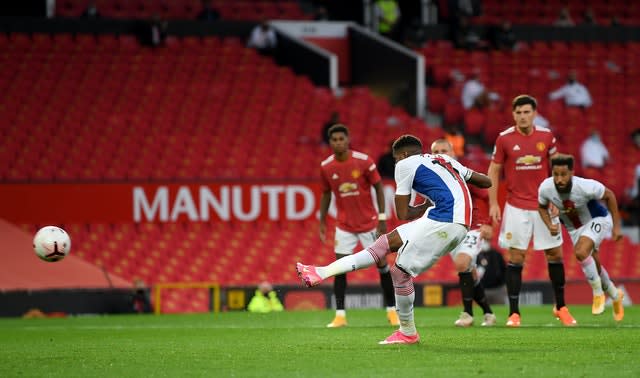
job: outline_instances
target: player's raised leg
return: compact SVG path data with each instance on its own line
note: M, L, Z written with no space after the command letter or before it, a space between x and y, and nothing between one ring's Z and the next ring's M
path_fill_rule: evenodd
M319 284L324 280L330 277L369 267L386 257L390 250L387 235L382 235L369 247L354 254L343 257L326 266L319 266L307 265L300 263L296 263L296 271L307 287L315 286Z

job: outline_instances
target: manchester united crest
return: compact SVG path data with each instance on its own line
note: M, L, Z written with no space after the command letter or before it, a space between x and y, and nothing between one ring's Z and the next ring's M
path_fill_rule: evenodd
M541 152L545 150L546 146L545 143L541 142L537 142L539 143L536 143L536 149Z
M359 170L355 169L357 170L353 170L351 173L352 178L355 179L359 178L361 174Z

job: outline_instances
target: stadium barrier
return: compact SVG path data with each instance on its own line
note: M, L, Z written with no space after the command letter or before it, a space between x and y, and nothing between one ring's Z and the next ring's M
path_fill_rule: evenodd
M170 290L182 290L182 291L190 289L204 289L208 290L209 307L209 311L217 313L220 312L220 287L217 283L209 282L177 282L173 283L163 283L155 285L154 290L154 302L153 300L154 312L157 315L163 313L163 290L166 294ZM177 296L182 297L181 293L177 293Z
M51 314L55 313L64 315L97 314L117 314L134 313L133 298L133 289L58 289L36 290L22 290L0 291L0 317L19 317L35 310L45 314Z
M53 290L20 290L0 292L0 317L16 317L23 316L34 309L46 314L83 315L90 314L115 314L136 313L132 301L134 292L130 289L57 289ZM256 290L256 286L235 286L223 287L211 282L200 282L186 283L160 283L154 287L152 303L155 314L187 312L207 312L244 311L250 299ZM322 310L335 308L332 286L327 283L310 289L300 286L274 285L274 289L287 311L294 311ZM456 283L418 282L415 286L417 307L461 306L460 292ZM351 309L380 308L384 307L384 300L378 284L372 285L350 285L346 297L346 307ZM553 292L549 282L524 282L522 289L520 301L522 305L553 305ZM568 304L591 305L591 289L585 281L572 281L567 283L565 296ZM616 285L625 292L625 306L632 305L634 299L640 298L640 280L616 280ZM199 296L187 291L201 291Z

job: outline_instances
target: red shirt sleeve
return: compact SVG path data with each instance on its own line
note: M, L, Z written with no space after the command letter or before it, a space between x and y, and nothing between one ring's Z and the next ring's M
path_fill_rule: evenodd
M549 138L550 139L549 144L549 150L548 148L549 157L557 152L556 138L555 137L551 132Z
M364 164L363 170L368 180L371 184L372 185L374 185L380 181L381 181L381 177L375 164L371 158L372 157L368 157Z
M503 145L503 140L502 136L498 136L498 137L495 144L492 159L492 161L497 164L504 164L505 158L504 150Z

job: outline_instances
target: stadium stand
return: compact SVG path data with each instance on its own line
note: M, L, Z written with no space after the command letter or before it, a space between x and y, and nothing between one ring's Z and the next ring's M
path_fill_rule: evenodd
M577 24L583 24L585 11L590 8L595 16L595 23L599 25L609 25L612 18L617 17L621 25L637 25L640 21L640 7L637 3L629 4L623 2L596 0L581 1L577 0L547 0L523 4L493 0L482 0L482 14L473 18L473 23L482 25L491 24L499 24L502 20L506 19L516 24L541 25L552 25L557 18L560 11L563 7L567 7L572 20ZM447 0L441 0L441 4Z
M443 135L439 129L430 127L361 87L349 88L341 98L246 47L241 40L231 37L168 37L165 48L152 50L141 46L133 35L0 34L0 158L5 162L0 168L1 182L54 182L134 180L223 179L243 177L311 179L316 177L318 157L330 154L320 143L318 130L334 109L351 129L354 148L364 150L376 158L399 132L413 133L428 141ZM479 128L485 143L491 144L502 126L511 123L505 109L490 109L481 114L464 114L458 102L460 88L451 71L468 72L479 67L490 87L508 99L527 86L540 99L543 112L556 127L562 149L574 153L591 126L599 129L615 160L621 162L620 169L606 174L605 181L619 194L627 184L627 167L640 159L625 143L636 99L629 95L638 92L636 66L640 43L621 44L534 42L513 53L499 51L471 52L454 50L448 41L432 41L421 49L434 85L429 89L429 111L447 115L448 122L465 122L475 133ZM294 261L330 262L331 249L319 243L316 223L273 223L171 224L144 224L61 224L73 237L73 254L129 281L139 277L149 284L182 281L213 281L226 285L246 285L265 280L279 284L299 284L291 268ZM563 78L568 69L577 69L593 93L595 105L584 115L546 101L543 96L560 82L551 73ZM603 242L601 255L613 278L628 278L640 276L640 265L632 255L637 248L626 238L622 243ZM167 311L199 311L206 307L206 294L196 291L187 295L169 292L164 301ZM423 281L457 282L457 276L448 257L417 279ZM524 280L546 280L547 269L541 254L533 255L524 272ZM375 268L353 273L348 280L355 283L377 282ZM566 254L567 280L582 280L582 273L573 256ZM482 167L489 163L483 150L471 148L466 158ZM128 17L129 12L147 12L140 6L125 10L113 8L113 17ZM75 16L77 1L59 1L58 5ZM191 16L185 5L180 12L162 14L168 19ZM624 75L606 69L608 59L621 68ZM41 225L23 224L21 228L30 235ZM392 128L387 123L391 116L400 122ZM240 9L233 14L246 16Z
M101 17L117 19L147 19L156 14L167 20L195 20L202 7L201 0L166 0L162 1L150 0L97 0L96 5ZM303 20L313 18L303 12L298 2L293 0L276 1L262 0L215 0L210 4L218 10L222 19L227 20L244 20L259 21L265 19L280 19ZM73 18L81 16L87 5L87 0L57 0L55 10L56 16Z
M302 77L247 48L236 38L198 37L168 38L165 49L143 49L132 35L13 34L1 39L0 62L5 68L0 75L1 156L6 163L0 169L2 182L52 182L184 179L206 180L245 177L265 179L317 178L319 157L329 155L329 148L320 144L319 131L328 114L337 109L345 123L350 125L355 148L363 149L376 158L399 132L410 132L429 140L441 136L439 129L431 128L362 87L350 88L338 99L327 88L315 87L307 77ZM293 272L282 268L298 260L308 260L326 247L318 241L316 226L294 223L259 226L242 224L209 225L63 224L73 236L74 254L128 280L139 278L150 284L180 281L213 281L227 285L251 284L264 280L280 284L299 282ZM377 274L375 270L354 273L353 282L368 282ZM22 225L29 234L37 229L37 225ZM296 155L281 146L294 146ZM391 116L396 120L391 128L387 122ZM171 299L162 302L173 307ZM330 249L322 255L331 257Z
M589 43L543 42L521 43L521 48L515 52L454 50L448 41L432 41L419 50L426 56L427 71L432 78L427 97L445 106L430 104L430 111L443 115L445 123L463 122L466 135L476 135L488 148L492 145L498 133L512 122L507 100L521 93L524 88L538 99L540 112L547 117L559 141L560 150L572 154L579 160L579 145L593 129L598 130L607 146L616 146L609 151L617 168L603 171L601 177L620 199L624 199L624 189L631 186L634 163L640 160L637 149L633 148L629 138L635 124L632 120L637 101L634 94L640 90L636 79L638 75L637 60L640 55L640 43L634 42L608 44L593 42ZM473 71L481 72L482 80L488 88L498 93L505 99L503 103L483 110L472 109L459 116L450 114L460 105L460 75L467 76ZM547 100L548 93L561 86L570 70L576 70L581 81L588 86L595 105L585 110L567 107L559 102Z

